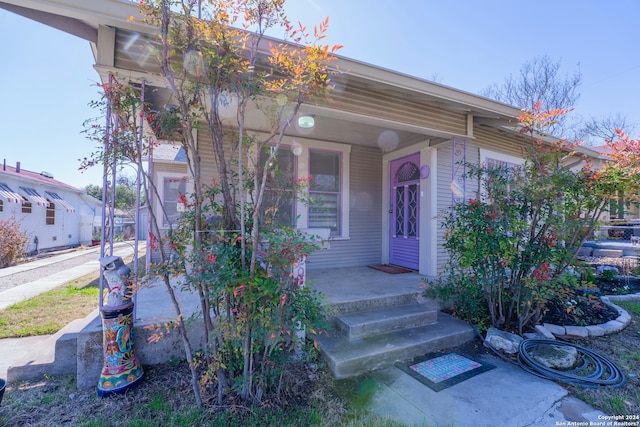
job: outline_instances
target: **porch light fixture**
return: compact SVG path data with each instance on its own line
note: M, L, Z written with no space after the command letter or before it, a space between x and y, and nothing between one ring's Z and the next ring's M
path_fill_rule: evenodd
M315 124L315 120L313 116L307 114L303 114L298 117L298 126L302 128L307 129L313 128Z

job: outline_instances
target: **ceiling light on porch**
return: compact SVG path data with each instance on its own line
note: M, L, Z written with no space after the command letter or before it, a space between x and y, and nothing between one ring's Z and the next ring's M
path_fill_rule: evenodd
M298 117L298 126L305 129L313 128L315 124L315 120L313 116L308 114L303 114Z

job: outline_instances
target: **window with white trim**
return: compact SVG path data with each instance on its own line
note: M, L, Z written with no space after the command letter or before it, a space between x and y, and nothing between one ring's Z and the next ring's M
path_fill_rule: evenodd
M21 198L23 198L21 210L22 213L32 213L32 205L31 201L30 201L24 197Z
M525 160L522 158L502 153L500 153L480 148L480 160L481 164L491 165L514 166L521 166L524 164Z
M163 222L163 226L175 225L177 220L185 209L184 201L186 200L186 176L179 175L181 176L162 176L162 202L164 209Z
M302 138L285 138L279 149L278 156L279 168L287 170L294 169L293 177L300 182L305 181L309 183L308 194L316 203L311 203L307 200L300 197L296 198L292 207L281 206L279 211L290 213L296 228L303 229L321 228L330 231L331 239L349 239L349 204L350 145Z
M521 168L525 162L523 158L513 156L484 149L480 149L480 160L481 164L486 166L489 170L490 174L492 169L496 173L502 174L505 170L507 174L505 184L507 188L504 188L505 194L509 194L511 190L510 187L511 177L512 179L511 171ZM483 192L486 196L486 189L482 189ZM486 179L492 179L490 175Z
M308 228L329 228L331 236L338 236L342 234L341 225L341 221L342 179L341 154L336 152L315 150L316 149L309 149L309 170L311 178L309 186L309 194L311 201L309 208L308 219Z

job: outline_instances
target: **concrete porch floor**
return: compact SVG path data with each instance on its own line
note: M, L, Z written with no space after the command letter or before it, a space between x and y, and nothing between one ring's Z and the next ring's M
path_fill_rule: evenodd
M326 270L307 270L307 285L325 296L325 301L330 304L340 304L353 302L366 299L377 298L392 295L399 295L411 293L422 293L422 287L421 276L416 272L397 274L391 274L365 267L342 268Z

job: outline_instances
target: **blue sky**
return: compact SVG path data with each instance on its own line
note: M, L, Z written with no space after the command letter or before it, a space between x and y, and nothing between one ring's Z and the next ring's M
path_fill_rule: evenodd
M620 113L640 124L640 37L637 30L640 2L633 0L564 0L527 2L515 0L456 1L426 0L288 0L286 8L290 18L312 27L327 16L331 17L327 42L342 44L341 55L425 79L436 79L439 83L475 94L493 83L500 83L510 74L517 74L523 63L537 56L546 55L561 61L563 73L582 72L581 97L572 114L589 117ZM3 63L0 69L0 143L3 159L12 166L19 160L23 168L38 172L46 170L62 181L80 188L90 184L102 184L102 173L97 168L80 174L78 159L87 156L96 146L81 134L83 121L97 114L86 104L99 98L91 50L87 42L0 9L0 35Z

